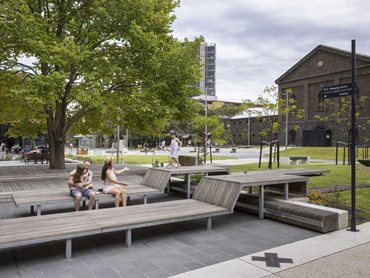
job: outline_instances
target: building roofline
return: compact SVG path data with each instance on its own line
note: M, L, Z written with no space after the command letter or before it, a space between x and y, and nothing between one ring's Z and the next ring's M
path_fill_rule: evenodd
M319 45L316 47L301 59L289 69L274 81L276 84L280 83L286 76L292 72L319 50L324 50L332 53L339 54L345 56L351 57L351 52L346 50L341 49L325 45ZM362 54L356 54L356 58L370 62L370 56Z

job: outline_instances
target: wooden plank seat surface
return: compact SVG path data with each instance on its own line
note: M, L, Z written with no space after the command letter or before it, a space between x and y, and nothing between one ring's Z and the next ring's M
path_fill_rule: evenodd
M35 206L37 209L37 216L41 215L41 206L53 204L68 203L73 204L74 200L69 194L66 183L66 179L59 179L55 180L50 180L49 183L61 183L65 189L46 190L42 191L36 190L13 192L11 195L16 206L30 206L32 213ZM142 184L128 183L127 192L129 197L134 197L143 196L145 204L147 200L148 195L158 194L163 193L170 179L171 174L161 171L156 171L152 169L148 169L141 183ZM96 208L99 209L99 201L105 199L115 200L111 194L98 193L97 196ZM27 181L27 183L38 183L42 182L38 180L36 181ZM81 201L86 201L87 197L83 197ZM44 180L43 183L48 182Z
M257 174L255 175L241 174L203 177L203 182L212 183L224 183L228 184L231 183L235 183L240 185L244 188L248 188L248 193L252 193L252 187L258 186L259 190L259 218L262 219L264 218L264 194L265 188L275 191L283 190L284 198L286 201L289 197L289 193L295 192L302 193L306 196L307 195L308 181L308 177L304 176L288 175L284 175L279 173L271 174L272 173L265 175Z
M228 214L232 213L241 190L241 185L234 183L222 183L210 184L201 182L194 194L194 199L190 199L138 205L100 210L62 213L41 216L0 220L0 249L24 246L58 240L66 240L66 245L65 250L67 259L72 257L72 239L90 235L106 233L116 231L126 231L126 245L131 246L131 230L133 229L156 225L186 221L196 219L207 218L207 229L211 229L211 217Z

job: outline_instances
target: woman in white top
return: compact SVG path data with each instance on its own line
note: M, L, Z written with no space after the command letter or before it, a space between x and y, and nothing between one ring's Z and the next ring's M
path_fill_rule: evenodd
M123 169L119 170L114 169L112 163L114 158L110 157L104 160L104 165L102 171L101 178L103 181L103 192L107 194L111 194L114 195L115 199L114 204L115 202L115 207L119 207L120 199L122 200L122 206L126 206L127 202L127 193L125 189L126 187L127 189L127 184L123 182L117 180L116 174L122 173L124 171L128 170L127 166Z
M170 165L168 166L174 166L173 162L177 164L176 165L175 167L181 167L181 166L178 160L178 153L182 144L181 140L178 139L175 131L171 131L170 133L171 137L170 152Z

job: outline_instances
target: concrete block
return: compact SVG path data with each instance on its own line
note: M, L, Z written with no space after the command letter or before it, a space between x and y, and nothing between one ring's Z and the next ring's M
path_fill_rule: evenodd
M348 226L348 212L346 211L300 202L286 201L278 199L273 199L265 198L265 217L281 222L320 232L325 233L345 228ZM236 209L249 212L254 214L258 214L258 205L259 203L258 196L247 194L241 194L236 205Z

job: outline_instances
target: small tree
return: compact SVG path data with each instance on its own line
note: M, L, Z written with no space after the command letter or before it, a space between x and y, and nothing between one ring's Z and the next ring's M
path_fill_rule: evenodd
M260 96L254 101L247 99L243 104L243 109L246 110L250 109L256 117L264 123L265 123L267 127L260 131L259 135L264 138L271 141L276 139L277 135L283 130L282 124L279 122L278 115L286 115L287 113L297 119L303 118L304 110L297 107L296 99L293 96L292 90L286 90L285 93L288 94L288 103L286 102L286 98L282 98L278 93L277 86L274 85L265 87L264 91L262 96ZM293 129L297 129L300 127L296 124Z
M314 118L322 122L328 122L333 119L337 125L337 127L340 131L344 138L349 138L349 131L351 128L351 97L342 97L338 99L323 99L319 104L322 109L326 111L331 111L326 116L319 115L315 115ZM362 131L368 130L370 125L370 120L366 119L362 121L359 121L361 114L360 112L366 101L368 97L362 96L357 99L356 106L356 115L357 129L356 133ZM367 142L368 138L356 138L359 139L363 139L363 141Z
M208 113L209 113L209 115L217 116L221 119L220 120L224 126L225 131L223 137L223 141L227 144L232 143L230 144L235 145L232 132L230 129L230 126L231 118L240 113L243 112L243 106L241 105L225 104L220 107L214 109L210 109Z
M212 138L212 141L217 144L224 144L225 142L223 138L224 131L224 127L220 120L220 118L216 116L211 116L207 117L203 116L198 116L194 118L193 123L193 130L197 133L205 132L207 126L207 132L211 134ZM205 136L205 140L208 140L207 136Z
M247 128L244 128L241 133L241 136L242 140L248 143L249 143L249 132Z

